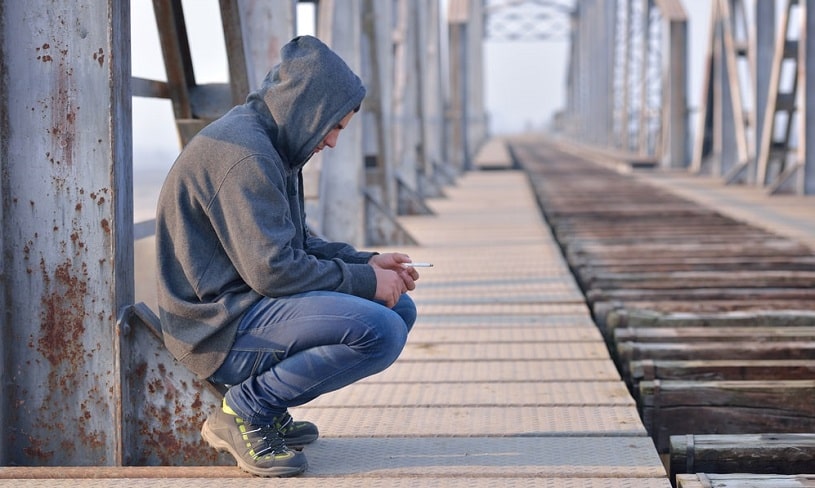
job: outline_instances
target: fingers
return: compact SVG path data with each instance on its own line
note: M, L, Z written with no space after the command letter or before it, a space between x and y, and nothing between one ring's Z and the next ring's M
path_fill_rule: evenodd
M403 278L397 271L375 268L376 278L377 281L375 297L385 303L390 308L394 306L398 301L403 293L408 292L408 285Z
M386 301L386 305L390 308L394 307L399 300L402 294L405 293L405 286L402 280L397 280L390 289L389 297Z
M410 258L407 254L399 253L388 253L376 255L369 260L369 264L373 266L375 270L377 281L376 299L383 301L386 306L391 308L398 302L402 294L406 293L415 289L416 285L415 281L419 279L419 272L413 267L405 266L402 264L411 262Z
M416 286L415 284L415 280L418 279L418 273L410 268L398 271L399 276L400 276L407 291L414 290Z

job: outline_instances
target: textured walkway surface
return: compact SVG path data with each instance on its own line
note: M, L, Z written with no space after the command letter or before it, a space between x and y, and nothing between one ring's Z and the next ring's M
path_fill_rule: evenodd
M580 293L537 207L525 175L517 171L482 171L466 173L444 197L430 202L436 215L405 218L402 222L420 245L407 250L415 261L431 261L435 267L420 270L422 276L413 296L419 307L419 320L400 359L389 370L297 409L296 415L319 423L325 438L306 450L311 466L306 478L335 478L331 482L366 483L382 486L418 485L465 486L669 486L662 464L637 415L636 406L617 373Z

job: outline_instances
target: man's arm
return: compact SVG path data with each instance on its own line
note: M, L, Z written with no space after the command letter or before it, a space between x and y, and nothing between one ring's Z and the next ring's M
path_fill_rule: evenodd
M311 234L306 230L307 236L305 245L305 249L307 253L321 259L333 259L338 258L345 262L356 264L367 264L372 257L378 253L373 252L358 251L353 246L340 242L329 242Z

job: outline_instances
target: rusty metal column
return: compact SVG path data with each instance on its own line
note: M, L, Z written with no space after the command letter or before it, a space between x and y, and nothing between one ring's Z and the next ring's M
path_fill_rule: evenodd
M641 84L639 92L638 111L638 116L637 153L642 156L646 155L649 151L648 146L648 125L649 121L648 104L648 90L650 53L651 49L649 36L650 32L650 20L652 9L652 0L639 0L640 4L640 33L641 41L639 46L640 50L639 80Z
M396 5L396 27L394 33L394 62L393 117L392 132L397 184L397 210L399 214L415 213L410 210L410 198L406 193L416 189L418 131L418 83L416 38L417 34L417 18L416 11L418 4L413 0L397 0Z
M803 98L801 106L804 113L799 115L801 139L799 145L799 165L801 165L799 179L801 183L799 193L806 195L815 195L815 104L808 99L815 91L815 9L813 9L812 2L804 2L805 15L801 22L804 50L801 69L803 73L802 87L803 91Z
M663 114L662 118L663 146L662 154L657 154L662 168L686 168L689 162L688 153L688 111L687 107L688 73L688 48L687 15L680 1L662 0L656 3L662 14L667 34L662 50L669 55L662 77L663 91Z
M421 195L433 197L442 195L441 186L450 182L451 177L445 166L444 145L444 98L443 93L440 30L441 7L436 0L424 0L425 21L419 23L424 33L418 37L423 48L421 55L422 74L421 81L421 114L422 148L425 160L420 186Z
M467 73L469 88L467 92L468 116L466 121L468 128L468 153L472 158L487 138L487 118L485 106L484 81L485 77L483 58L485 32L484 25L484 2L479 0L471 0L467 43L468 57Z
M362 74L367 90L362 112L364 157L366 158L366 184L373 204L384 208L381 212L368 214L369 239L388 241L392 238L390 219L395 212L395 183L393 164L392 117L393 61L393 2L382 2L374 0L363 0L362 7L363 23L363 35L362 44L364 53Z
M568 65L566 79L566 100L562 124L560 128L567 137L571 138L575 138L577 134L580 88L579 81L582 74L580 60L579 40L580 36L578 8L574 8L570 15L569 46Z
M754 96L755 114L754 141L756 141L756 149L750 158L746 176L746 182L754 186L757 182L757 168L758 146L762 140L763 122L766 116L768 95L770 90L770 83L775 47L776 25L776 11L775 0L756 0L754 21L756 57L755 62L755 89Z
M4 218L6 203L4 187L6 186L6 178L2 176L5 170L8 153L7 148L7 135L9 128L9 122L7 112L7 97L5 77L0 72L0 113L0 202L3 202L0 206L0 310L4 311L0 318L0 331L9 330L10 326L7 318L5 297L7 293L7 285L11 280L5 269L6 247L3 229L7 226ZM7 373L7 355L4 348L0 348L0 384L5 385L10 384L10 379ZM0 446L0 465L7 465L6 445L7 445L5 428L3 428ZM8 425L6 401L0 401L0 425ZM0 6L0 24L5 33L4 20L2 13L2 6ZM2 344L8 344L5 333L2 337ZM4 56L0 55L0 63L6 64ZM0 52L5 52L4 44Z
M247 77L250 91L257 89L269 70L280 61L280 50L289 40L295 36L297 0L238 0L244 49L246 56Z
M448 4L448 49L450 100L447 117L450 137L448 147L448 155L447 159L453 173L458 174L466 170L470 169L471 163L467 149L469 146L467 121L470 117L467 103L469 86L467 77L468 55L467 35L470 4L469 0L450 0Z
M344 130L336 147L330 150L320 153L321 159L320 194L319 199L321 229L327 238L360 246L365 244L365 220L363 188L365 183L362 144L363 122L359 116ZM320 0L318 8L317 35L336 51L357 74L361 73L361 15L360 0Z
M591 0L582 4L580 14L584 17L582 27L585 31L586 43L582 45L584 62L588 63L587 72L591 74L586 82L587 90L584 111L585 134L588 140L601 147L611 147L614 141L613 128L613 75L615 50L614 43L607 41L615 38L616 13L617 11L616 0L607 5L605 1Z
M617 5L618 15L618 25L615 31L615 43L619 45L615 51L616 62L620 65L616 67L615 77L619 80L618 85L620 92L618 105L615 112L617 127L612 131L616 133L614 142L618 148L624 151L630 151L630 134L629 111L631 96L631 87L630 78L632 42L634 36L631 28L632 2L624 2L623 7Z
M398 158L394 157L394 118L393 114L394 68L394 3L374 0L362 0L362 54L362 75L367 88L367 93L361 115L363 130L362 140L366 182L364 190L365 208L366 244L373 246L382 245L400 245L415 242L397 220L397 180L395 176L395 168Z
M613 80L612 73L615 51L614 43L607 41L614 38L613 32L616 19L616 1L611 8L594 0L580 0L577 5L575 18L575 38L577 46L573 53L574 73L570 81L575 85L574 137L582 143L604 147L612 145L614 140L613 129L614 120L613 101Z
M716 105L717 117L720 123L719 130L716 135L718 141L719 157L712 163L713 176L722 176L727 174L742 161L746 160L746 156L740 148L737 124L743 124L744 117L740 105L740 99L741 87L737 86L739 73L734 69L734 48L727 42L733 39L732 10L730 6L733 0L719 0L720 11L723 15L719 23L720 39L716 47L719 56L716 62L716 80L721 96Z
M4 273L3 356L3 465L120 465L122 412L117 315L122 307L133 302L132 166L129 3L110 0L33 0L24 2L3 2L0 12L2 25L2 142L0 149Z

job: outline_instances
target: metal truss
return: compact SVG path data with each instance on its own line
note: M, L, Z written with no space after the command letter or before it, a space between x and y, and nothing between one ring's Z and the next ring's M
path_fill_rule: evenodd
M569 39L570 27L570 17L574 9L574 0L485 0L484 8L485 18L485 38L494 41L564 41Z
M681 167L686 165L687 120L686 116L687 64L686 15L679 0L579 0L572 19L573 25L567 108L558 121L557 127L571 137L595 146L620 153L621 157L644 164L659 164L664 166Z
M814 19L808 9L810 3L797 0L715 0L711 5L711 25L691 171L720 176L729 184L738 183L755 184L770 193L815 194L815 158L806 143L813 138L812 105L805 100L815 81L810 75L815 69L815 49L811 48ZM782 16L776 23L776 11Z
M711 5L710 42L706 59L702 96L700 101L693 159L690 170L695 173L722 175L729 183L748 177L746 170L750 164L755 144L751 137L755 122L755 110L751 108L754 92L754 48L749 38L749 23L746 4L741 0L715 0Z
M615 117L613 130L617 147L627 152L642 155L653 155L658 153L661 145L662 129L661 111L663 94L661 89L663 82L661 40L663 33L662 17L659 9L655 8L653 0L645 1L621 2L617 4L617 18L615 48L614 82L615 88L613 96Z

